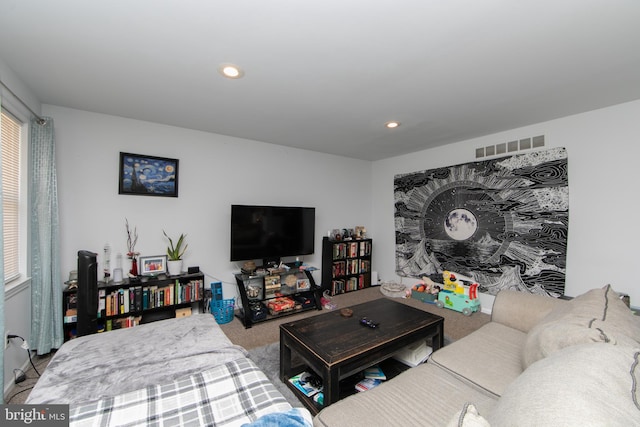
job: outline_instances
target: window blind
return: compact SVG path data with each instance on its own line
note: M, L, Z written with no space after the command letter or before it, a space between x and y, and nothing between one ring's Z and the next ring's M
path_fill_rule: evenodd
M20 197L20 153L21 123L12 116L3 110L0 119L0 130L2 146L2 186L3 232L4 254L4 278L6 283L19 276L19 219Z

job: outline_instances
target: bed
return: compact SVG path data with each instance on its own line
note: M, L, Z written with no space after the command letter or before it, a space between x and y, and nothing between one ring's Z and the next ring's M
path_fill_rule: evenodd
M231 343L210 314L195 314L188 317L163 320L131 328L80 337L67 342L58 350L27 399L26 404L70 404L70 425L197 425L238 426L258 420L262 416L273 413L286 413L293 408L247 355L244 349Z

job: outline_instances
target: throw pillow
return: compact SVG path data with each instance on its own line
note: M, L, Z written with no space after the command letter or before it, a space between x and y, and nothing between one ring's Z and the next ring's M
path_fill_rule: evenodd
M620 426L640 425L640 369L638 365L640 358L640 346L632 347L620 346L602 343L593 343L567 347L533 364L508 386L488 418L493 427L508 426Z
M479 414L477 409L474 405L470 403L466 403L461 411L457 412L447 426L448 427L490 427L489 422Z
M593 289L577 297L565 304L560 305L555 308L537 325L528 332L523 351L523 368L525 369L535 362L565 347L584 343L599 342L621 345L635 346L640 343L640 318L634 315L609 285L599 289Z

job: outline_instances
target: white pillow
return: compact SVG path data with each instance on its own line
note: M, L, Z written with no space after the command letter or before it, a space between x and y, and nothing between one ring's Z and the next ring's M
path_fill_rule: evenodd
M638 364L640 357L640 346L631 347L601 343L593 343L566 347L533 364L508 386L488 418L493 427L508 426L526 427L531 426L640 426L640 395L638 387L640 383L640 371Z
M583 343L598 342L620 345L636 346L640 344L640 317L635 316L609 285L599 289L593 289L584 294L577 297L565 304L558 305L538 324L529 331L523 350L523 368L525 369L533 363L562 348Z
M466 403L461 411L457 412L447 426L448 427L490 427L489 422L479 414L477 409L474 405L470 403Z

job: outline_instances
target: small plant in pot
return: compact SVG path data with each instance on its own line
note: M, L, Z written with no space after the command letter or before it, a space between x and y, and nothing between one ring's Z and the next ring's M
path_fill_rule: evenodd
M167 238L169 242L169 246L167 248L167 254L168 258L167 265L168 271L171 276L177 275L181 274L182 268L182 258L188 246L185 242L186 235L181 234L174 246L174 241L167 234L163 229L163 235Z

